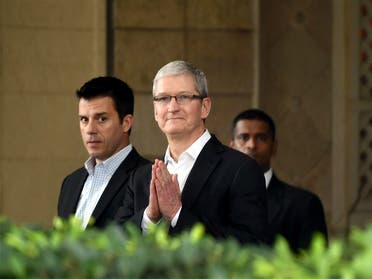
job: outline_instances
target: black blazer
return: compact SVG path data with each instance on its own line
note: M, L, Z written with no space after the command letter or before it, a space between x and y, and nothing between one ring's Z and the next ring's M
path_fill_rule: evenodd
M274 235L282 235L288 242L292 250L297 252L300 249L306 249L311 242L312 236L314 232L320 232L327 238L327 230L323 208L322 204L317 195L303 189L289 185L281 181L274 175L273 176L268 187L268 220L270 229Z
M190 228L198 222L204 224L207 233L217 238L234 237L242 243L258 243L267 241L267 214L266 191L263 173L257 163L250 157L221 144L213 135L200 153L186 181L182 194L182 208L176 226L170 229L169 234L175 234ZM129 220L133 222L140 227L144 211L148 204L149 188L151 177L151 166L146 166L138 169L132 175L123 204L118 212L116 220L120 223L124 223Z
M95 219L94 227L103 227L113 220L116 213L121 204L125 194L126 183L130 176L130 174L133 170L142 165L149 164L149 161L140 156L134 148L133 148L124 161L119 166L113 175L97 204L97 205L92 214ZM65 218L75 214L77 206L84 184L88 176L88 173L84 167L82 167L66 177L62 184L58 202L58 216Z

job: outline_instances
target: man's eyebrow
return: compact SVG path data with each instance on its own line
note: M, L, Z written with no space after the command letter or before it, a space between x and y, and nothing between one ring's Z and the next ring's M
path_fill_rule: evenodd
M270 134L268 133L258 133L254 135L257 137L270 137Z
M176 92L158 92L157 95L169 96L171 94L175 94L179 95L184 94L193 94L196 92L190 91L178 91Z
M96 112L98 113L94 113L93 116L103 116L109 114L106 112ZM89 117L87 115L83 114L79 114L79 117Z
M108 114L107 112L100 112L93 114L96 116L100 116Z

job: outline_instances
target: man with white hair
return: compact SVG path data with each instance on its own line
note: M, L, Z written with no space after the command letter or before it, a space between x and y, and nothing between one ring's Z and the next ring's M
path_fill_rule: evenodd
M217 138L206 129L205 122L210 112L212 104L208 91L206 78L203 72L190 63L183 61L173 61L162 67L157 73L153 82L153 103L155 120L167 139L168 145L163 160L156 160L152 166L140 168L134 172L125 198L117 216L118 223L124 223L129 220L138 225L145 234L151 224L156 224L165 219L170 223L169 233L174 234L188 229L197 223L203 223L207 233L216 238L224 238L233 237L241 243L265 243L268 235L265 181L262 171L257 163L250 157L220 143Z

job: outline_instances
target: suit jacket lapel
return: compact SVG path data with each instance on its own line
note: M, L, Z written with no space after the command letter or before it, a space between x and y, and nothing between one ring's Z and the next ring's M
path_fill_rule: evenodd
M75 213L80 197L83 188L88 175L87 171L83 168L79 176L76 180L76 182L71 182L71 183L73 187L70 187L71 191L72 192L65 194L69 196L68 201L65 205L64 212L64 213L61 215L67 217Z
M129 177L131 172L137 165L139 159L139 155L135 149L133 148L126 158L119 166L111 178L109 182L97 204L94 210L92 215L96 219L98 219L104 210L108 205L112 199L121 188L123 183L125 183Z
M182 205L188 208L191 208L193 203L196 199L201 190L206 183L209 177L222 158L217 154L224 150L223 145L218 141L213 134L212 137L206 144L199 155L188 177L183 190L182 195Z
M281 207L282 192L282 186L280 182L274 173L269 184L268 191L268 219L270 224L272 221L280 211Z

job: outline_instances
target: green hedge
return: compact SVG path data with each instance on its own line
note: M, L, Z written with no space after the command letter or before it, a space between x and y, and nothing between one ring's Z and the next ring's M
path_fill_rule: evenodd
M327 249L322 236L316 236L309 251L296 255L291 252L286 242L282 239L278 239L273 249L263 247L249 246L241 247L235 240L216 241L205 235L201 225L194 227L191 231L174 238L168 237L164 227L153 229L148 236L143 236L133 227L127 226L125 230L115 226L108 227L104 230L91 229L86 231L81 231L79 222L73 219L66 222L56 219L53 229L46 229L36 226L18 226L3 217L0 221L0 278L173 278L300 278L304 279L309 278L372 278L372 225L365 230L353 229L348 239L332 239Z

